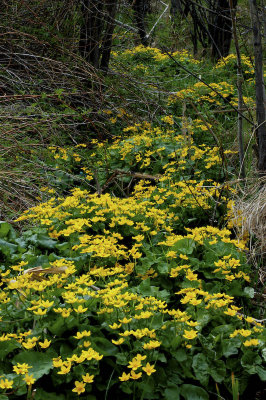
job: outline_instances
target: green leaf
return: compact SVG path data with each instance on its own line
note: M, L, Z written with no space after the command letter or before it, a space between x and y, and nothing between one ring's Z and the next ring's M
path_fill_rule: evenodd
M195 241L192 239L185 238L176 242L171 248L173 250L180 253L187 254L192 254L194 249L195 249L196 245Z
M100 337L96 337L93 341L94 349L104 356L110 356L114 355L119 351L117 347L110 342L110 341L105 338Z
M199 353L193 357L193 361L192 366L194 370L196 378L204 385L205 385L208 383L209 371L208 373L209 367L205 354Z
M0 240L0 252L1 250L3 254L8 257L16 252L17 248L17 246L13 244L8 242L8 241L1 239Z
M160 362L166 363L167 361L167 359L163 353L158 353L157 360L162 361ZM155 352L154 353L155 355Z
M53 334L59 336L61 336L63 332L67 329L64 322L64 318L60 316L59 317L55 319L54 323L53 323L48 326L49 331Z
M171 344L171 349L172 351L177 349L180 345L182 341L182 340L180 336L176 336L172 339Z
M141 293L143 295L148 295L146 296L152 295L151 285L150 278L148 278L141 282L141 284L139 286L139 293Z
M56 354L49 351L45 353L43 353L35 351L26 351L20 353L13 358L12 363L15 364L19 362L20 363L25 363L29 364L32 368L30 368L30 372L34 375L35 379L39 379L40 378L44 375L49 373L49 372L53 367L53 363L52 358L56 356Z
M130 387L128 384L128 382L123 382L120 386L121 390L125 393L127 394L131 394L132 392L131 388Z
M254 374L256 372L255 370L255 366L261 364L262 362L262 360L259 355L251 350L247 350L241 359L241 365L246 368L246 369L250 374Z
M187 355L185 350L183 349L179 349L179 350L172 352L173 357L178 361L181 362L185 361L187 359Z
M164 399L167 400L179 400L180 398L180 388L176 385L172 383L169 383L167 387L164 392Z
M8 400L8 397L3 394L0 395L0 400Z
M21 345L15 341L11 340L7 342L0 342L0 360L3 361L6 356L15 349L21 347Z
M126 365L128 364L127 355L124 353L120 353L116 354L116 363L122 365Z
M168 274L170 266L169 265L169 264L161 262L159 263L158 263L156 267L159 273L162 274Z
M67 317L65 322L66 324L68 329L70 330L74 328L74 327L78 327L79 326L79 322L78 318L70 315L68 318Z
M11 225L8 223L4 221L0 221L0 238L3 238L7 236L11 228Z
M72 355L73 351L71 347L69 346L67 342L64 342L60 347L60 356L64 359L65 359L71 355Z
M231 355L237 354L238 352L238 347L240 347L241 343L238 338L233 338L231 339L226 339L222 340L221 347L222 345L222 353L225 357L229 357Z
M266 360L266 348L263 348L262 351L262 356L265 362Z
M56 246L55 246L59 251L63 251L71 249L70 248L70 243L68 242L63 242L65 243L56 244Z
M159 313L158 313L154 315L153 316L151 320L150 327L150 328L155 329L161 328L161 327L163 324L164 315Z
M36 392L34 396L34 399L37 400L42 400L46 399L53 400L65 400L65 396L57 393L51 392L47 392L44 390L40 388L37 388Z
M44 234L39 234L36 241L36 244L42 248L47 249L52 249L56 247L57 241L56 241L52 239L48 236Z
M209 365L209 373L212 377L214 380L214 381L219 383L223 381L226 375L226 368L224 362L221 360L216 360L218 361L213 361L211 365Z
M188 384L185 384L181 386L181 393L185 400L209 400L209 397L206 391L200 387Z
M266 381L266 370L260 366L256 366L256 371L262 381Z

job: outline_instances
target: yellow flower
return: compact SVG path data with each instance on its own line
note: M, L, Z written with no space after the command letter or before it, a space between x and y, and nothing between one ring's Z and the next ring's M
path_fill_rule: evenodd
M40 315L41 316L46 314L47 312L47 310L45 309L43 310L40 308L39 307L37 311L33 311L34 314L36 315Z
M49 347L51 343L51 339L49 342L46 338L44 341L45 342L39 342L40 347L44 349Z
M4 390L5 389L11 389L13 384L13 380L3 379L1 379L0 382L0 388Z
M245 319L248 323L252 323L254 320L254 318L248 316L248 317L245 318Z
M88 337L92 334L91 333L90 331L85 331L87 330L81 332L77 332L76 336L72 336L76 339L82 339L84 337Z
M75 382L75 388L71 390L79 395L84 392L85 392L85 384L84 382L76 381Z
M250 331L252 330L248 330L242 329L240 331L239 329L239 334L244 337L250 336L252 332Z
M25 374L27 373L29 368L33 368L32 367L25 363L19 364L21 363L17 363L14 367L13 365L13 370L16 374L20 375L18 374Z
M65 374L68 374L70 372L71 368L71 363L67 363L67 365L61 365L61 370L57 373L63 375Z
M153 373L156 372L155 367L154 369L154 365L150 365L150 363L147 363L145 367L142 367L142 370L145 371L148 376L149 376Z
M174 251L168 251L166 255L167 258L176 258L176 252Z
M132 321L132 318L128 318L124 317L123 319L119 320L120 323L125 324L126 324Z
M63 365L63 361L60 356L57 358L53 358L53 366L57 368L62 366Z
M135 380L140 378L142 376L142 372L141 372L137 374L133 371L135 370L132 370L131 373L130 377Z
M235 316L236 314L236 310L234 310L230 308L228 308L225 312L224 310L224 314L230 315L231 316Z
M196 321L187 321L186 324L190 326L194 327L198 325L198 322Z
M85 307L84 309L80 304L77 309L73 309L78 313L83 313L87 311L89 309Z
M68 318L70 315L71 311L70 307L69 309L65 308L63 309L61 314L63 318Z
M137 370L141 365L141 360L139 360L135 358L131 361L130 361L128 366L127 367L132 369L133 370Z
M127 375L124 371L122 375L122 376L119 377L119 380L123 382L124 381L126 381L130 379L130 373L128 374Z
M194 298L188 302L190 303L188 304L191 304L195 306L200 304L202 301L203 300Z
M137 354L135 357L136 360L141 361L147 358L147 356L145 355L142 356L141 354Z
M51 307L54 303L54 301L45 300L47 301L42 301L41 304L41 306L47 308Z
M23 379L26 383L27 385L31 385L35 383L34 382L37 380L32 376L34 375L29 375L27 373Z
M161 342L154 340L153 340L149 341L150 342L144 344L143 346L143 350L144 349L150 350L155 348L160 347L161 343Z
M195 338L196 338L196 337L198 333L197 331L191 330L189 331L185 330L184 332L186 333L182 336L189 340L191 340Z
M243 343L245 347L253 346L257 346L259 344L259 340L257 339L249 339L251 340L247 340Z
M92 383L94 378L94 375L90 375L87 373L86 375L82 375L83 382L88 383Z
M28 342L22 342L23 347L25 347L27 349L32 349L34 346L35 348L36 342L26 341Z
M117 329L121 327L123 325L115 323L111 325L108 326L112 329Z
M112 340L112 343L116 345L119 345L123 343L125 341L123 340L125 339L121 338L118 340Z

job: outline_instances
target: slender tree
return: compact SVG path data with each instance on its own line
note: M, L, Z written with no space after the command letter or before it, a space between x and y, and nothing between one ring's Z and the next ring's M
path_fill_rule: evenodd
M132 6L134 13L134 17L138 32L141 42L142 45L147 46L148 42L146 31L146 25L145 21L146 17L147 14L150 9L150 1L148 0L133 0L132 2Z
M258 169L262 174L266 174L266 98L264 81L263 74L263 50L261 36L261 27L258 10L257 1L255 0L249 0L250 7L250 11L253 34L254 55L255 65L255 75L256 97L256 105L257 127L258 156L259 156L258 165Z
M245 176L244 151L243 127L243 119L241 111L242 111L244 104L242 86L243 80L243 76L241 56L240 50L237 33L236 22L236 13L235 9L233 5L233 0L229 0L232 23L233 36L236 53L237 61L237 79L238 101L238 147L240 167L240 175L244 180Z
M80 54L90 63L96 68L107 71L111 52L113 33L115 25L115 18L118 4L118 0L81 0L81 4L82 22L80 30L80 37L79 46Z
M230 13L230 7L229 0L171 0L171 11L173 15L176 15L178 11L183 18L190 15L193 23L191 30L191 35L194 49L194 53L196 53L198 48L198 41L205 48L210 47L212 56L216 60L222 57L225 57L229 54L232 36L232 23ZM233 7L237 6L237 0L233 0Z
M232 22L230 12L230 1L226 0L209 0L210 5L211 9L209 16L209 33L210 31L209 41L212 47L212 57L216 60L222 57L225 57L229 54L232 36ZM237 4L237 0L232 0L232 7L235 8Z

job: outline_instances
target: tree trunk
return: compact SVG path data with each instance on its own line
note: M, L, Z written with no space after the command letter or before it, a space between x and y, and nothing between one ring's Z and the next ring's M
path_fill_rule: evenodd
M102 1L98 0L81 0L81 8L83 20L80 31L80 37L79 46L80 54L90 63L96 68L99 68L100 54L99 48L100 44L100 36L102 25Z
M238 101L238 149L239 153L240 171L240 176L245 180L245 173L244 152L244 148L243 127L243 120L241 111L244 105L242 88L243 78L242 64L241 59L241 55L238 40L236 25L236 16L235 9L233 6L233 0L229 0L230 6L230 10L232 22L232 30L237 58L237 79Z
M110 0L106 2L106 15L107 13L106 20L105 34L104 36L101 47L101 59L100 68L105 71L107 72L110 59L112 43L113 36L113 32L115 27L115 19L117 8L117 0Z
M79 50L81 55L91 64L98 69L108 70L112 43L112 37L115 25L114 21L116 13L118 0L81 0L81 9L83 20L80 30Z
M138 33L140 37L141 43L143 46L147 46L148 42L146 35L145 18L146 15L148 10L148 2L145 0L133 0L133 4L132 5L134 12L135 19L138 31Z
M216 60L222 57L225 57L229 54L232 36L232 25L230 15L230 6L228 0L216 0L212 5L212 9L215 11L210 18L211 23L209 26L209 30L211 35L212 45L212 57ZM237 3L237 0L233 0L233 7L236 7Z
M263 76L263 53L261 36L259 16L258 15L258 9L256 0L249 0L250 5L251 19L253 31L254 56L255 62L255 78L256 94L256 98L257 132L258 151L259 157L258 164L258 168L261 174L266 174L266 98L264 81Z

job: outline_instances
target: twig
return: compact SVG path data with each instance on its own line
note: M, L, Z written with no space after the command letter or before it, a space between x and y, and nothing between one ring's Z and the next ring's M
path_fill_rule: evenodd
M260 319L262 320L256 319L252 317L252 318L254 322L250 322L251 324L256 325L256 323L264 323L266 320L266 319ZM248 317L243 314L237 312L237 316L238 315L242 317L245 318Z
M162 5L163 4L166 7L163 12L159 17L153 26L150 31L145 37L147 39L149 39L150 36L153 31L161 19L168 9L169 7L169 5L168 5L162 1L160 1Z
M239 114L248 122L253 126L255 125L253 121L252 121L243 114L235 107L231 104L229 100L225 97L218 91L209 84L202 79L201 77L196 74L192 72L183 65L176 60L169 52L166 48L163 47L162 50L165 54L167 54L170 59L174 61L174 63L184 70L189 74L201 82L207 87L213 91L224 101L232 107L234 111L235 111Z
M108 178L108 179L101 189L100 192L96 191L100 194L102 194L107 188L115 179L116 177L120 175L131 176L134 178L142 179L155 180L159 180L159 178L158 176L154 176L147 174L139 173L137 172L125 171L117 169L117 170L114 171L110 178Z

